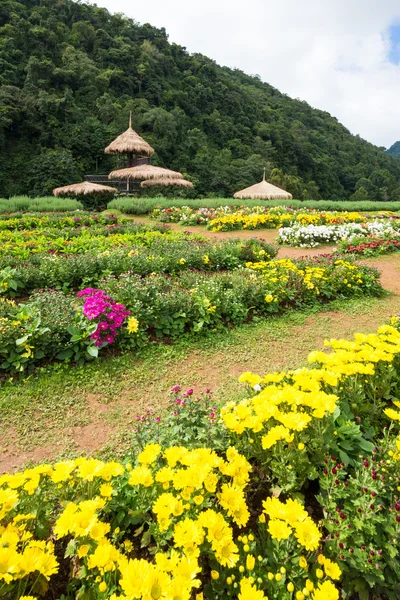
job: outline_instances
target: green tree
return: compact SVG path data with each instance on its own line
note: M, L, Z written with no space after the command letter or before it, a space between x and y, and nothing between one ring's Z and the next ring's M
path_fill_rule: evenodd
M134 112L134 128L155 147L154 164L188 172L196 183L195 194L232 194L237 188L259 182L263 164L269 163L275 183L299 198L347 199L363 187L370 199L399 198L400 161L350 132L326 112L311 108L306 102L292 99L255 76L249 76L239 70L222 67L202 54L190 55L182 46L169 43L165 30L145 25L91 4L70 0L3 0L0 4L0 196L50 188L34 178L21 177L21 172L35 173L49 150L70 158L59 161L61 170L57 178L64 182L69 160L71 176L96 171L106 172L123 163L123 158L104 156L103 148L126 128L129 110ZM395 154L396 145L388 153Z
M26 174L26 184L28 194L35 196L50 195L55 187L60 187L72 183L76 183L82 180L82 173L75 161L71 152L67 150L57 150L47 149L32 160Z
M360 187L351 195L350 200L355 201L362 201L371 200L367 190L363 187Z

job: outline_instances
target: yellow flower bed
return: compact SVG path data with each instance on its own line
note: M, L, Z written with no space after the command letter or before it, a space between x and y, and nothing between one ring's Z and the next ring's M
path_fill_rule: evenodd
M8 593L10 598L37 597L52 585L60 566L55 547L61 547L74 566L72 578L80 591L75 598L126 598L184 600L204 598L199 588L206 582L202 568L206 559L213 568L212 579L218 584L218 578L238 591L231 596L244 600L268 598L257 586L255 574L268 568L270 557L261 555L253 534L236 536L235 529L242 529L248 525L250 514L245 495L251 469L250 463L231 446L224 459L208 448L189 450L183 447L169 447L164 452L159 444L150 444L138 457L136 466L84 458L36 467L14 475L3 475L0 479L0 593ZM309 590L312 598L338 598L338 591L331 581L340 578L340 569L320 553L318 559L325 566L324 581L314 580L308 569L316 564L321 532L298 500L281 501L275 498L266 498L259 519L262 536L285 544L282 564L294 561L297 571L289 577L284 566L275 573L268 571L269 589L286 587L288 600L294 591ZM152 541L152 559L145 551ZM36 539L46 530L45 540ZM302 566L297 562L301 554Z
M273 229L279 227L284 223L288 224L293 221L292 215L262 214L252 214L248 215L242 214L231 214L215 219L209 221L207 228L214 232L246 229L269 228Z
M278 228L298 223L304 225L342 224L351 222L358 223L366 222L367 218L357 212L341 213L313 213L301 212L284 214L274 213L256 213L246 214L238 212L213 219L208 222L207 228L214 232L237 230L252 230L260 228Z
M310 364L319 363L318 368L304 368L293 371L267 374L263 377L249 372L242 374L240 381L248 383L253 389L260 390L255 396L237 403L228 403L221 412L225 426L239 436L246 432L255 437L260 436L260 444L263 450L268 450L281 441L290 444L295 441L301 442L301 433L308 428L314 419L322 419L328 414L333 414L339 398L338 394L343 383L347 378L355 376L374 376L377 363L390 365L395 357L400 355L400 332L391 325L382 325L375 334L355 334L354 341L340 340L325 341L325 346L330 347L332 352L313 351L308 358ZM337 394L326 393L326 385L337 390ZM392 418L395 411L389 412L388 416Z
M341 259L335 261L331 264L319 266L307 266L303 268L289 259L276 259L271 261L262 261L255 263L246 263L246 267L262 274L262 279L268 288L265 298L266 302L278 304L290 298L293 289L301 289L303 293L314 296L322 294L327 297L334 296L347 292L352 288L354 292L364 287L370 275L362 272L358 266Z

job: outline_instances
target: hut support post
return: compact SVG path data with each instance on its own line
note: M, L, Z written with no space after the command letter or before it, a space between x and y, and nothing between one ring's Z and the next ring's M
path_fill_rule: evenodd
M129 152L127 153L128 163L128 168L133 167L134 165L134 156L133 152ZM130 179L128 176L127 183L127 193L130 194L131 192L131 188Z

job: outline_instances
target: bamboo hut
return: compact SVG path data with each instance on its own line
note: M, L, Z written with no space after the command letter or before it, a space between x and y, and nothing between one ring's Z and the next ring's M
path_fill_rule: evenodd
M132 129L132 113L130 113L129 125L128 129L107 146L104 151L107 154L115 154L119 155L123 154L127 154L128 160L128 167L133 167L135 161L134 157L144 158L145 157L149 158L153 155L154 149L136 132Z
M181 173L167 169L150 165L151 164L146 164L133 167L112 171L109 175L109 179L115 180L122 179L148 180L161 178L166 179L175 179L173 180L183 179L183 175Z
M253 185L235 193L233 197L236 199L259 199L263 200L278 199L292 199L292 195L284 190L270 183L265 180L265 168L264 173L263 179L260 183Z
M189 188L193 188L193 184L185 179L176 179L165 177L161 177L161 178L142 181L141 186L142 188L146 188L158 186L172 186Z
M75 184L68 185L63 187L55 188L53 191L53 195L57 197L64 196L68 197L69 196L75 197L76 196L97 195L108 194L106 195L118 193L116 189L110 186L106 186L86 181Z

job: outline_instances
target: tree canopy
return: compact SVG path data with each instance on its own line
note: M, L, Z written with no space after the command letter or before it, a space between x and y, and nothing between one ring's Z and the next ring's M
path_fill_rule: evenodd
M85 174L108 172L118 165L124 166L123 158L104 155L104 147L127 128L129 111L134 113L133 127L157 150L152 163L189 174L196 187L194 193L201 195L227 196L260 180L264 165L275 184L282 185L297 198L324 199L364 198L374 200L400 199L400 161L395 160L382 149L352 134L330 114L313 108L303 101L292 99L268 84L239 70L218 66L214 61L200 54L191 55L181 46L169 43L166 31L147 24L142 25L120 14L110 14L106 9L69 0L3 0L0 4L0 195L28 194L47 194L54 187L82 180Z
M395 158L400 158L400 141L396 141L387 151L387 153L391 156Z

